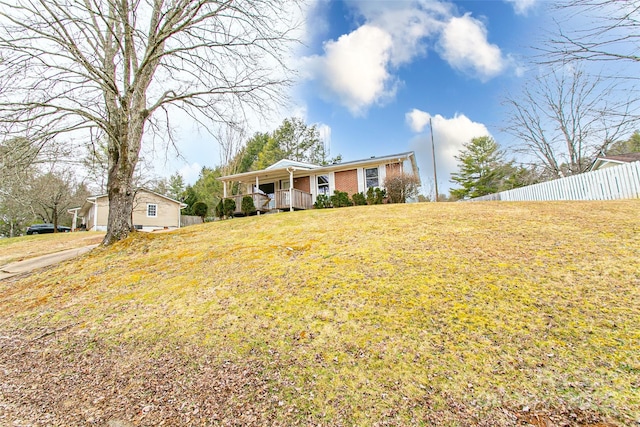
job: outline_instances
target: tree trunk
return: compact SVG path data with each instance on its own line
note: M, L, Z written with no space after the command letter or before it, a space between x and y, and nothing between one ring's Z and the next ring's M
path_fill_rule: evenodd
M144 125L148 115L145 105L145 99L143 95L137 94L132 101L134 114L129 113L129 108L114 109L111 115L117 131L116 136L109 139L108 146L109 170L107 184L107 190L109 201L109 213L107 225L107 233L103 241L103 245L109 245L115 242L126 238L133 229L132 220L135 194L136 190L133 186L133 177L136 165L138 161L144 130ZM123 105L129 105L127 99Z
M58 208L57 204L53 203L52 221L54 228L53 232L56 233L58 232Z
M131 223L134 195L135 193L132 184L133 171L135 166L121 157L110 170L107 188L109 203L109 212L107 224L107 233L103 241L103 245L108 245L127 237L133 228Z

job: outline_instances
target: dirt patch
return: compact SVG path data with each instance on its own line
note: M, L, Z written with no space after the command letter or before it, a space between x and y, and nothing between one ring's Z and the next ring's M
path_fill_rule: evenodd
M323 415L284 403L281 396L288 391L286 381L278 375L277 361L270 367L258 361L220 361L214 353L195 348L168 348L162 351L148 351L132 346L110 347L100 340L83 333L73 334L74 324L57 330L0 332L0 371L4 374L0 388L0 424L26 426L64 425L69 426L97 425L110 427L199 425L204 426L322 425ZM543 409L536 411L513 411L507 408L498 408L492 413L478 414L471 408L449 399L446 407L430 411L428 417L414 420L415 424L495 426L568 426L609 427L619 425L604 421L598 415L568 408ZM384 420L371 420L371 425L399 425L392 410ZM337 415L341 425L349 425L349 413ZM430 406L430 402L412 398L408 404Z
M203 425L231 425L244 426L277 424L273 408L277 407L268 377L263 375L263 365L248 362L240 364L227 361L213 361L214 355L195 355L183 349L174 349L152 356L132 348L107 348L104 344L89 338L60 338L60 333L47 335L44 331L42 338L29 340L14 334L0 336L0 371L4 373L0 393L0 425L64 425L69 426L102 425L114 426Z

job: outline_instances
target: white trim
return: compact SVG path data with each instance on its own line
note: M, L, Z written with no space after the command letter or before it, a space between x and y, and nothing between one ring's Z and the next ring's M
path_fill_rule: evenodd
M90 212L93 211L94 228L98 231L102 231L104 230L98 230L98 203L97 198L92 201L88 199L87 200L88 202L92 204L92 209L91 207ZM104 226L105 230L104 231L106 231L106 226Z
M364 169L363 167L360 167L356 169L357 179L357 188L359 193L361 193L365 194L366 190L365 188Z
M335 172L330 172L329 175L329 197L335 193Z
M379 183L378 187L380 188L384 188L384 184L386 180L386 173L388 165L393 163L388 163L378 167L378 179Z

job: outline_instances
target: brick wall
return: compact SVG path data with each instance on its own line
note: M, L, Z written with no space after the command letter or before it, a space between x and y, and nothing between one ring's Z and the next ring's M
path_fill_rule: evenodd
M401 163L391 163L386 165L386 176L389 177L396 175L399 175L402 171L402 167Z
M310 177L306 176L308 177L294 178L294 188L305 192L310 193Z
M352 169L354 170L343 171L335 173L335 189L343 192L347 192L350 196L358 192L358 188L357 169Z

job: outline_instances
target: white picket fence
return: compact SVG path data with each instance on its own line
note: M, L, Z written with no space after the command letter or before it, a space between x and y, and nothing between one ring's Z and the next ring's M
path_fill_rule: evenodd
M546 182L519 188L472 199L474 201L500 200L505 201L541 201L564 200L606 200L640 198L640 160L613 167L607 168Z

